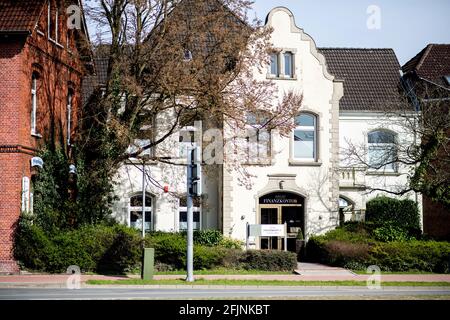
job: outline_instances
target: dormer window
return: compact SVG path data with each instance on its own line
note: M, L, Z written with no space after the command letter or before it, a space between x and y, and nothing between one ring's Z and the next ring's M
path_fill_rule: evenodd
M284 73L285 77L289 78L293 78L294 73L293 72L293 54L290 52L285 52L284 55Z
M270 56L270 63L267 78L287 79L296 79L295 68L295 49L281 49L277 52L273 52Z
M279 75L279 60L278 53L272 53L270 57L270 74L271 76L278 77Z

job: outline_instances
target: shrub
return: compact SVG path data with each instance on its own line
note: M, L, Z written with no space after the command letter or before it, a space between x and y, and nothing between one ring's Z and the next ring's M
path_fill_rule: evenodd
M219 244L221 246L225 248L234 249L242 249L242 248L244 244L243 242L239 240L226 237L223 237Z
M365 218L367 222L372 222L379 225L388 225L388 224L400 227L413 234L417 233L417 230L420 230L420 218L417 204L413 201L408 199L402 200L382 196L373 199L368 202L367 201Z
M185 268L186 262L186 254L187 244L186 239L184 235L180 233L152 232L147 235L145 241L146 247L153 247L155 250L155 263L163 263L171 266L175 269L180 269Z
M374 240L360 242L356 242L349 240L343 240L342 231L338 233L330 231L326 235L311 237L307 244L306 251L308 261L328 264L336 266L364 269L370 265L378 265L382 271L413 271L411 270L445 273L450 273L450 242L422 241L417 240L382 242ZM332 238L337 234L337 238Z
M19 222L15 237L14 255L23 267L35 270L56 273L65 272L70 265L78 265L83 272L89 271L121 273L131 270L141 263L142 247L139 236L134 229L119 225L110 226L98 225L84 226L78 230L64 231L58 231L50 234L45 232L42 227L31 223L27 218L22 217Z
M297 268L297 257L296 253L274 250L248 250L243 253L243 256L240 261L241 267L248 270L256 270L279 271L291 271Z
M221 232L217 230L196 230L193 235L194 241L195 244L209 246L216 246L220 245L221 241L223 240L223 236Z
M385 225L378 228L374 229L372 233L375 239L379 241L385 242L398 241L405 241L412 240L413 237L409 236L408 232L406 230L395 225Z

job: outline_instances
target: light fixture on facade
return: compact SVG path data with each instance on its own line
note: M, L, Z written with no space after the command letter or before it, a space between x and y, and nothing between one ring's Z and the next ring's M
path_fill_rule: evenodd
M75 165L71 164L69 167L69 174L77 174L77 170Z
M43 162L42 158L38 157L33 157L31 160L31 167L38 167L42 169L44 164L44 160Z

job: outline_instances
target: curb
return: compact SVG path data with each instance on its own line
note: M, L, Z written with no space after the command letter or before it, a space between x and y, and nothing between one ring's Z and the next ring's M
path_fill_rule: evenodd
M179 289L194 289L198 290L207 289L215 289L219 290L232 289L237 289L252 290L256 289L287 290L294 290L298 291L303 289L310 290L322 290L326 289L347 291L352 290L367 290L367 287L363 286L283 286L279 285L275 286L259 285L250 286L222 285L88 285L83 283L79 286L83 289L100 289L104 288L111 289L170 289L174 290ZM24 288L49 289L60 289L75 290L73 289L68 289L65 283L0 283L0 289L20 289ZM371 289L375 292L376 291L437 291L450 292L450 287L436 286L386 286L379 289Z

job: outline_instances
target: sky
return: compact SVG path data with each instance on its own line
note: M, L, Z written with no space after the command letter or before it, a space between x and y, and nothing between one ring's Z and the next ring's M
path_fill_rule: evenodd
M271 9L281 5L290 9L294 14L297 26L313 37L318 47L346 47L369 48L393 48L401 65L402 65L417 54L429 43L450 43L450 0L254 0L253 11L249 12L249 18L258 17L263 22ZM96 33L94 25L89 25L92 40Z
M254 12L250 13L249 18L256 16L263 21L271 9L278 6L288 7L294 14L297 26L313 37L318 47L346 47L369 48L393 48L401 65L413 57L429 43L450 43L450 0L313 0L254 0ZM374 20L379 16L379 24ZM372 27L368 29L368 19ZM376 12L371 6L377 6Z

